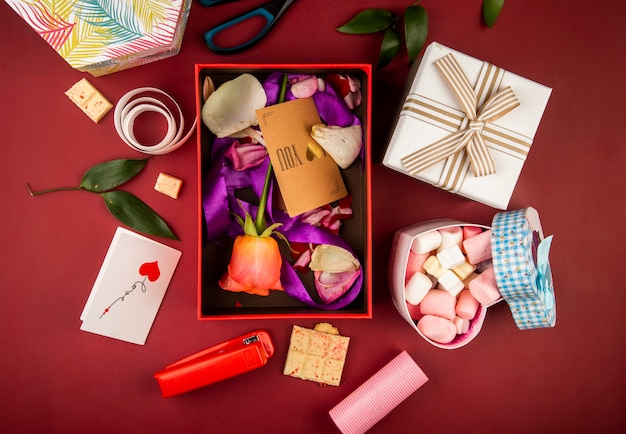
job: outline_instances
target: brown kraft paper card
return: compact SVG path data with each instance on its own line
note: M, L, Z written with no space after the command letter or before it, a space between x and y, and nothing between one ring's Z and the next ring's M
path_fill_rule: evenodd
M303 98L259 109L256 113L280 190L289 216L293 217L347 196L347 191L338 166L327 153L317 158L312 152L307 153L308 143L315 143L310 134L313 125L321 123L314 101L310 98Z

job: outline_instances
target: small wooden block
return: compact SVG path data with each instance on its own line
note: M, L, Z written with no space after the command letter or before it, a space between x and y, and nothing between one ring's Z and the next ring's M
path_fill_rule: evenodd
M177 199L182 186L183 181L177 178L167 174L163 173L159 173L154 189L159 192L175 199Z
M72 86L65 94L86 114L97 124L113 107L112 103L105 98L87 79L83 78Z

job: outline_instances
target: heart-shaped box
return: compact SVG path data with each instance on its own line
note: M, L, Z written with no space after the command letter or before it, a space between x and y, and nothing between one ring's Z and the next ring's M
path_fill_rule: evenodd
M556 320L555 298L551 272L548 261L548 254L552 237L544 238L536 209L530 208L500 212L494 216L491 227L449 219L432 220L415 224L398 230L394 237L389 269L389 283L393 302L401 316L427 341L437 347L444 349L455 349L465 346L477 336L483 325L488 307L505 300L509 306L519 330L543 327L554 327ZM419 306L410 311L405 296L410 251L415 238L430 232L443 230L456 227L474 227L492 231L491 238L492 261L497 287L502 297L490 304L480 305L466 333L456 335L454 339L447 343L436 342L423 334L416 325L420 319ZM479 263L478 270L482 271Z

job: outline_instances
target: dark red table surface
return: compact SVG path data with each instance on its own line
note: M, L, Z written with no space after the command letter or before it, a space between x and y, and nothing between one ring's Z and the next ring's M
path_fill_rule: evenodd
M368 7L386 7L399 14L411 1L298 1L269 36L252 50L227 57L214 54L203 46L202 31L254 3L238 2L207 10L194 1L180 54L172 58L99 78L72 69L2 1L0 5L0 167L2 243L0 250L1 431L18 433L337 432L326 412L400 352L406 349L431 380L388 415L371 432L478 433L519 433L624 432L626 426L625 288L624 279L626 133L624 127L626 57L625 2L541 1L507 1L494 30L481 24L480 1L423 1L430 18L428 41L437 41L554 88L553 93L508 209L532 206L539 211L545 233L555 235L551 256L557 303L557 326L552 329L518 331L504 302L490 308L481 334L465 348L447 352L429 345L397 314L388 291L387 271L393 234L399 228L433 218L452 218L488 225L496 210L440 190L383 167L380 163L408 70L405 58L374 74L372 115L373 187L373 319L335 321L342 334L352 338L341 386L328 388L281 375L292 325L314 326L315 320L197 321L197 193L195 139L173 153L152 159L144 172L127 186L168 220L183 241L166 243L184 252L145 346L139 346L79 331L79 317L117 225L98 197L82 192L67 192L33 198L26 192L27 181L35 188L78 184L87 167L108 159L141 157L116 135L111 114L96 125L69 102L63 92L84 76L114 102L132 88L155 85L177 98L189 120L194 116L194 63L375 63L380 36L347 36L334 30L357 12ZM177 359L256 328L267 328L275 340L277 352L265 368L173 399L163 400L152 374ZM177 202L152 190L153 183L160 170L182 177L185 186Z

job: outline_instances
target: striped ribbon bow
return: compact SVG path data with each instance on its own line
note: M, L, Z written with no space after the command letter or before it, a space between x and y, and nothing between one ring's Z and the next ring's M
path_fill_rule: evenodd
M495 165L483 136L483 129L487 123L494 122L521 104L512 89L508 86L491 95L479 108L477 93L485 83L478 82L475 91L454 56L450 53L434 63L453 92L461 106L466 116L458 130L435 142L402 158L401 162L407 171L414 176L419 172L445 159L467 153L475 176L483 176L495 173Z

